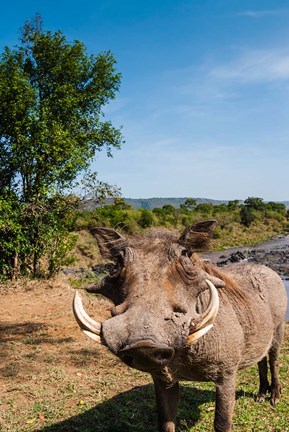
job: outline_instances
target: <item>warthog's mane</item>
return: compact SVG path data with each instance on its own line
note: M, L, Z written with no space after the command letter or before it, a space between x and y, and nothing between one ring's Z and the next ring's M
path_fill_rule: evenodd
M131 237L128 243L133 246L137 244L139 246L150 249L156 247L161 244L165 247L169 247L173 244L178 245L188 246L189 249L196 251L204 251L209 250L210 246L210 237L207 233L199 232L192 232L188 241L184 240L183 237L179 237L177 231L166 230L164 229L152 228L147 231L145 235L135 235Z
M225 272L214 265L210 262L202 261L197 254L193 254L192 258L195 264L207 273L212 276L216 277L220 279L225 283L224 287L218 289L219 294L225 303L228 299L234 306L238 307L242 305L248 307L250 306L250 301L246 291L242 289L234 278L227 272Z

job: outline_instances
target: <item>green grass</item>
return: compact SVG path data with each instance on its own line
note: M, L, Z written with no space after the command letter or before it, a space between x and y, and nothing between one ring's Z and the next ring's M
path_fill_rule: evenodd
M29 382L17 384L8 401L0 400L0 414L2 418L1 432L121 432L155 432L157 423L153 386L144 374L127 368L121 364L110 355L93 362L93 352L85 349L82 353L82 364L77 363L80 369L73 377L66 369L64 365L48 365L37 374L31 374ZM243 432L289 432L289 340L287 339L282 349L281 360L281 378L283 385L282 399L275 407L271 407L268 399L262 404L254 402L254 396L258 388L258 376L256 367L240 372L238 376L234 421L234 431ZM177 432L199 432L212 430L214 411L215 390L213 383L181 383L181 401L179 406L177 428ZM22 406L13 393L31 402Z

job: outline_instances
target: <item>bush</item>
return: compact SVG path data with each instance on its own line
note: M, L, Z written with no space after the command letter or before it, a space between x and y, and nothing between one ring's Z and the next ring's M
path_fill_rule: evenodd
M152 212L146 209L140 209L140 217L138 221L138 224L143 228L147 228L151 227L154 223L154 220Z
M241 222L244 226L248 227L254 222L256 218L254 212L251 207L247 206L243 206L240 212Z

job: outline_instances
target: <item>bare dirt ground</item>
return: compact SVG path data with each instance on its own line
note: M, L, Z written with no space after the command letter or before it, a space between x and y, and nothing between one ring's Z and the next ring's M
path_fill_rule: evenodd
M132 373L104 348L89 340L79 329L73 316L71 305L74 292L67 281L59 278L48 282L23 281L0 290L0 432L7 432L45 430L44 426L79 413L101 400L113 397L120 391L124 391L132 386L145 384L149 382L148 378L138 373ZM85 305L91 316L94 316L93 303L98 302L97 318L104 319L109 316L109 303L105 300L90 300L86 297ZM70 425L64 426L59 424L54 430L59 431L82 430ZM120 389L116 386L113 378L117 374L124 376Z

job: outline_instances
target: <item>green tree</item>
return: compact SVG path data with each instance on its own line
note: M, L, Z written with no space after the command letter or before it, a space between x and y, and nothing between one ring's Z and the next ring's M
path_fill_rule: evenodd
M166 214L170 214L174 215L176 211L176 209L173 205L169 204L165 204L162 208Z
M138 224L143 228L147 228L152 226L154 222L153 214L150 210L141 208L139 211L140 213L140 219L139 217Z
M275 211L284 215L286 214L286 208L285 204L277 202L273 202L271 201L266 204L266 208L271 210Z
M94 207L102 205L106 202L108 198L113 199L115 203L118 200L123 201L121 197L120 189L116 186L109 185L108 183L101 181L97 178L97 172L88 171L84 176L80 182L80 191L78 194L80 197L84 208L90 207Z
M197 203L196 199L192 198L187 198L184 203L185 204L181 204L180 207L183 210L188 211L192 211L196 208L197 204Z
M132 207L128 204L126 203L124 199L119 197L115 197L113 201L113 206L118 210L132 210Z
M262 198L256 197L248 197L244 202L246 206L250 207L251 209L260 210L264 210L266 205L265 204Z
M16 198L14 194L10 192L7 192L0 195L0 279L7 277L13 279L17 277L19 269L19 255L20 251L25 252L26 244L25 237L23 230L21 217L23 206Z
M254 211L251 207L247 205L243 205L241 208L240 213L241 222L244 226L248 227L255 221L256 217L254 213Z
M106 120L102 112L103 106L116 96L120 85L120 75L116 70L116 60L110 52L103 52L97 55L89 54L80 41L68 42L62 32L44 31L40 17L36 16L34 20L26 23L21 32L19 44L12 49L5 47L0 59L0 197L10 192L11 209L18 208L18 221L25 216L25 222L34 237L29 237L35 260L39 260L45 248L38 248L39 242L43 243L40 237L49 232L55 238L59 238L55 231L63 229L64 212L67 207L59 197L75 182L77 176L88 169L96 153L104 149L109 157L113 148L120 148L122 137L120 129L113 127L110 121ZM53 224L54 230L47 229Z
M70 43L60 31L54 33L43 31L41 22L38 18L24 26L19 46L12 50L6 47L1 57L0 67L0 174L5 180L5 187L15 188L15 183L21 180L20 192L25 202L41 197L54 188L62 189L71 185L79 173L88 168L96 152L105 148L109 157L113 147L119 148L122 140L120 131L114 128L109 121L102 120L102 108L109 100L114 98L120 84L120 75L115 70L115 59L109 51L95 56L87 53L84 45L78 41Z
M195 210L206 215L210 214L212 212L213 206L211 203L200 203L196 206Z
M232 209L232 211L238 209L240 206L240 201L236 199L237 200L230 200L228 203L228 208L231 212Z

